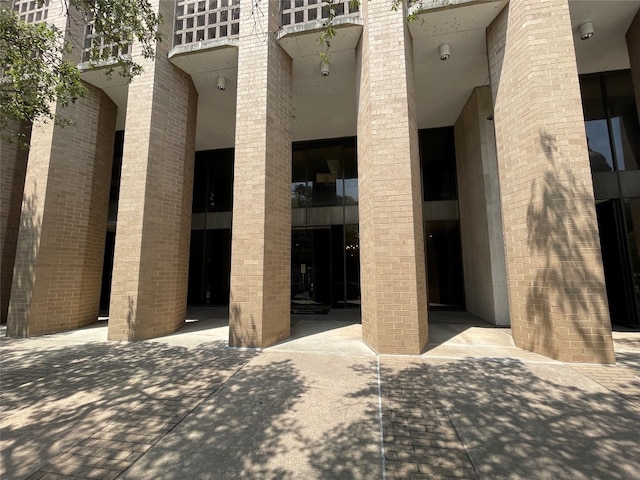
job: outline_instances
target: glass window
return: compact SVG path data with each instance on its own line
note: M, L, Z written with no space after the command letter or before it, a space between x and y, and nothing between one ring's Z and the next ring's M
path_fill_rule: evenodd
M457 200L455 143L453 127L443 127L445 128L427 129L419 131L424 201Z
M626 221L626 233L629 251L631 270L633 295L632 295L635 306L635 318L630 323L636 324L640 323L640 198L628 198L624 200L624 206Z
M307 142L298 142L293 145L291 194L292 198L292 208L301 208L352 205L358 205L357 161L356 144L355 138L347 138Z
M307 181L307 185L311 190L311 207L342 205L342 198L338 196L338 192L337 183L342 184L341 158L342 150L342 144L332 145L324 145L310 146L307 151L307 169L308 174Z
M636 170L640 168L640 128L630 72L626 71L581 76L580 83L585 124L592 172L603 172L615 170Z
M584 116L586 133L587 137L589 154L592 172L596 172L609 171L613 170L613 156L610 142L605 110L602 86L599 77L584 77L580 82Z
M222 150L216 151L212 159L209 163L209 184L207 202L207 212L223 212L232 210L233 192L233 149Z
M195 160L192 213L216 212L226 212L232 210L233 190L233 149L197 152Z
M619 170L638 170L640 161L640 129L631 78L629 72L618 72L604 76L606 88L608 113L611 119L611 125L614 147Z
M198 153L195 160L194 173L193 193L192 212L195 213L202 213L206 212L207 186L207 168L208 164L207 159Z
M356 148L354 140L346 140L343 153L343 185L338 185L338 195L344 197L344 204L348 206L351 205L358 205L358 183L357 160Z
M306 149L304 145L294 145L292 157L292 181L291 188L292 208L303 208L311 205L311 191L307 188L306 175L306 160L305 155Z

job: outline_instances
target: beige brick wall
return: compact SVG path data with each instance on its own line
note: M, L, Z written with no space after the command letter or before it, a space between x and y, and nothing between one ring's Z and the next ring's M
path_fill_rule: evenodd
M21 132L26 135L26 140L22 140L0 137L0 267L0 323L6 324L9 302L20 220L20 216L28 153L28 149L23 146L22 141L28 141L31 130L17 122L11 122L5 133L12 136Z
M154 0L153 4L164 19L161 31L163 41L157 44L157 56L154 62L141 59L137 46L133 46L133 54L144 67L144 73L133 80L129 86L114 258L108 332L108 338L112 340L137 340L161 336L177 330L185 321L193 177L197 93L189 76L169 63L167 55L171 47L174 10L174 2Z
M359 48L358 149L360 234L363 341L379 353L404 354L420 354L427 342L427 301L423 236L422 201L414 85L412 43L403 11L392 12L386 0L372 0L361 3L365 22Z
M246 12L241 15L237 94L231 274L229 345L264 347L288 337L290 333L291 202L290 198L291 168L291 89L292 61L270 34L279 28L279 1L269 0L261 5L262 15L249 16Z
M634 19L626 35L627 44L631 68L632 79L633 83L639 120L640 118L640 9L636 14Z
M491 118L493 111L491 91L489 86L475 88L455 125L455 140L462 254L464 273L466 307L468 312L498 325L509 325L508 301L503 231L500 202L494 130Z
M568 5L568 0L512 0L486 31L495 114L496 138L508 277L512 332L517 346L565 361L611 363L614 357L591 178Z
M33 128L26 176L18 242L8 319L8 336L28 336L67 330L97 321L98 313L115 129L116 107L103 92L87 84L88 94L67 108L57 107L55 111L75 123L63 128L51 123L37 122Z

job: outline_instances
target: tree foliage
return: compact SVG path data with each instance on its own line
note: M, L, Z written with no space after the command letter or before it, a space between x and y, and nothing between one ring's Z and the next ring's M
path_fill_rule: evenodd
M155 57L155 43L160 39L158 29L161 19L154 11L148 0L50 0L49 10L54 10L56 1L67 15L66 29L62 29L47 23L27 23L19 19L18 14L10 6L11 2L0 2L0 130L6 137L9 121L15 120L31 124L36 120L53 121L64 124L66 119L55 114L54 101L65 107L86 93L77 65L78 55L70 55L74 49L84 51L83 58L90 66L107 66L107 75L115 71L129 80L140 73L142 68L129 54L132 43L137 42L140 47L142 56L149 59ZM85 39L84 32L90 33Z

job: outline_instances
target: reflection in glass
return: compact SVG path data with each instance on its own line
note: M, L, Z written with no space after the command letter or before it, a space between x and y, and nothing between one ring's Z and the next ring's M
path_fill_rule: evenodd
M611 126L616 157L619 170L639 170L640 154L640 129L631 77L629 71L610 73L604 76L608 112L611 119Z
M630 72L624 71L589 75L580 77L580 84L586 132L592 171L594 173L615 170L639 170L640 154L640 128Z
M301 208L352 205L357 205L358 199L356 146L354 138L328 140L305 142L296 142L293 146L291 195L292 201L292 208Z

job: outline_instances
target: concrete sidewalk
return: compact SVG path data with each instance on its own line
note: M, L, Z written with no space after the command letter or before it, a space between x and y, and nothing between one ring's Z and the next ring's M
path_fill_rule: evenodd
M194 309L181 332L161 339L129 344L106 342L106 321L79 331L21 340L2 338L0 412L1 478L42 478L363 479L426 478L621 479L638 478L640 469L640 333L615 332L618 366L568 365L515 348L508 329L493 328L466 314L436 311L430 315L430 344L423 356L377 356L360 341L361 327L351 311L334 311L328 316L295 316L291 339L261 351L226 348L228 328L224 309Z

